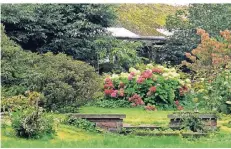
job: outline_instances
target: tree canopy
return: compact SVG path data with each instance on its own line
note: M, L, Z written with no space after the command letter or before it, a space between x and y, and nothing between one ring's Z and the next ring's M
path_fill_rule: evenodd
M93 41L99 36L105 34L105 28L111 25L116 17L113 8L109 5L83 4L3 4L2 7L2 22L5 26L6 34L12 39L21 45L23 49L32 51L33 52L45 53L49 51L55 54L60 53L64 53L72 56L76 59L85 61L92 64L95 62L96 58L95 46Z
M159 62L169 61L173 64L177 64L181 63L181 61L185 59L185 52L189 52L195 48L200 42L200 37L196 33L196 29L200 28L205 30L209 33L211 37L220 38L220 31L227 30L225 29L231 30L231 4L191 4L188 9L182 11L177 11L176 14L168 16L166 22L166 27L170 30L175 30L174 35L170 39L166 46L163 47L161 51Z

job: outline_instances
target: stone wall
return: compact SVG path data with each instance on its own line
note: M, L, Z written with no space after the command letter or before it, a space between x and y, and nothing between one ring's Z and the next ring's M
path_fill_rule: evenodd
M198 118L201 119L202 122L204 126L205 127L209 129L215 130L217 127L217 119L216 115L212 114L198 114ZM170 119L169 127L172 128L179 129L182 125L184 116L175 114L171 114L173 115L168 115L168 119L169 117Z
M80 118L85 119L96 124L96 127L99 127L105 130L107 130L113 132L120 132L123 127L123 118L124 118L127 116L123 114L72 114L72 116L76 118Z

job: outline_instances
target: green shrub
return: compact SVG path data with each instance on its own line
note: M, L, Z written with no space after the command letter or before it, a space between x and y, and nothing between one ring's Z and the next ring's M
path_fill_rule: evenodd
M33 72L29 74L26 84L31 89L37 90L43 93L45 97L45 108L52 110L57 110L66 106L69 106L74 108L78 108L79 106L84 104L95 97L98 91L99 92L101 80L99 76L95 72L94 68L84 62L73 60L69 57L63 54L54 55L50 53L42 55L40 62L38 63L39 67L34 68Z
M228 114L231 113L231 108L230 110L228 103L227 105L227 101L231 99L231 74L230 70L225 70L220 74L213 80L211 82L207 82L206 85L207 96L205 96L206 104L211 110L214 110Z
M78 128L79 128L89 131L95 131L97 130L95 126L95 123L85 120L87 119L75 118L71 116L69 116L65 121L66 124L72 125Z
M28 108L28 100L25 96L19 95L17 96L13 96L9 98L4 98L4 96L1 100L1 111L6 112L6 111L10 112L12 111L19 110L23 109Z
M114 100L114 101L119 100L123 100L128 101L134 106L146 104L156 105L158 107L165 108L169 108L174 106L174 100L182 100L186 97L184 96L189 90L191 85L189 79L184 80L180 79L180 74L178 74L174 68L169 69L162 66L156 65L158 66L153 66L152 64L148 64L143 72L134 68L129 69L130 73L121 73L120 75L114 74L111 76L107 76L105 80L104 87L105 99Z
M189 114L191 115L186 116L188 117L183 118L183 128L189 129L190 130L194 132L204 132L205 130L202 122L197 115Z
M94 105L98 107L107 108L111 108L126 107L131 107L130 104L130 102L125 100L108 100L102 99L104 100L100 100L96 101Z
M72 107L69 111L70 112L94 98L95 98L100 90L101 80L99 76L95 72L94 68L86 63L80 61L74 60L70 57L68 57L64 54L59 54L55 55L51 53L48 53L40 55L33 53L24 51L15 43L8 38L4 33L3 25L1 26L2 30L2 40L1 44L2 52L1 62L2 67L1 71L2 87L2 97L9 97L24 94L25 91L30 90L39 92L44 95L43 105L46 109L56 111L63 111L68 112L68 108L64 108L67 106Z
M15 112L12 113L12 126L15 131L17 136L25 138L40 138L44 136L45 135L53 136L55 134L55 130L53 128L53 121L52 117L48 117L45 113L42 112L43 109L36 110L33 108L29 108L26 110Z

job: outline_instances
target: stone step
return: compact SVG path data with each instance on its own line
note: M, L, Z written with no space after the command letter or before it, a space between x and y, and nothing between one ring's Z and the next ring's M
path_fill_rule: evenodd
M140 136L178 136L182 135L184 137L197 137L206 136L209 134L205 133L176 133L172 132L166 133L168 132L162 133L158 133L144 132L139 132L135 133L135 135Z
M127 129L125 130L138 129L150 129L148 130L160 129L161 127L162 126L149 125L145 124L147 125L143 124L145 125L133 126L129 124L123 124L123 128Z

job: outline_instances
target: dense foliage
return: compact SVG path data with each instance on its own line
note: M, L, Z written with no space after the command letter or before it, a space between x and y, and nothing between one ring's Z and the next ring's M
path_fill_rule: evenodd
M82 60L92 64L96 63L96 50L94 42L97 37L105 34L105 27L109 26L114 22L115 16L113 9L110 5L84 4L3 4L1 7L1 21L5 26L6 34L12 39L21 45L23 49L28 50L35 52L44 53L49 51L56 54L61 52L74 57L74 59Z
M99 99L101 100L97 100L94 104L95 106L105 108L113 108L126 107L126 108L130 107L130 102L125 100L111 100Z
M186 67L190 70L190 74L195 81L193 84L193 90L192 95L195 95L195 99L198 100L198 98L201 105L206 105L207 109L212 110L220 111L221 112L227 113L231 112L226 103L230 98L230 81L231 51L230 44L231 46L231 40L230 31L226 30L220 32L221 36L219 39L216 39L208 36L210 35L204 31L206 30L198 29L197 34L201 36L201 42L197 48L193 49L191 53L186 53L187 61L182 61L182 65Z
M174 68L169 69L162 66L153 66L152 64L148 64L144 70L138 70L134 68L130 68L130 73L121 73L120 75L114 74L111 76L106 77L104 85L104 91L106 100L125 100L130 102L132 106L135 106L147 104L155 105L163 108L174 107L174 100L180 100L184 99L184 94L189 91L190 87L190 79L182 80L180 78L180 74L178 74Z
M98 66L96 67L100 73L105 72L113 72L111 71L118 72L125 71L129 69L131 67L137 64L142 62L142 57L139 57L138 54L137 50L142 46L142 42L138 42L123 40L116 39L112 37L102 37L95 40L95 44L97 48L97 56Z
M214 78L215 79L210 82L207 82L206 84L206 88L207 96L204 96L204 97L206 101L206 105L211 109L209 110L213 110L221 112L226 113L226 114L231 113L230 105L228 105L227 100L228 102L231 98L231 71L229 70L225 70Z
M2 29L2 40L1 45L2 49L1 62L2 67L1 71L2 87L2 97L10 97L16 95L23 94L27 90L37 91L42 93L44 96L43 106L47 109L52 110L60 110L65 107L65 109L68 110L66 107L70 106L75 107L70 109L75 110L78 106L83 104L97 96L97 92L100 87L100 77L96 74L94 69L86 63L79 61L74 60L70 57L68 57L64 54L60 54L54 55L51 53L40 55L33 53L24 51L17 45L6 36Z
M51 136L55 134L55 131L53 127L53 118L49 116L42 111L42 109L37 110L29 108L25 110L12 113L12 126L15 131L17 136L27 138L40 138L44 136L45 135Z
M224 69L228 68L228 64L230 64L231 58L231 35L230 31L226 30L222 32L220 32L221 36L220 40L217 40L208 36L210 35L204 31L206 30L198 29L197 34L201 36L201 42L196 48L191 51L191 53L187 53L185 54L188 60L188 62L186 61L182 61L182 65L185 66L191 70L191 76L192 74L195 78L197 77L211 79L215 76Z
M75 126L75 127L83 129L89 131L97 131L97 129L95 125L96 124L85 119L77 118L70 116L66 118L65 123L69 125Z
M190 4L188 9L179 11L175 14L168 17L166 21L166 27L170 30L174 30L174 35L170 39L166 45L161 49L156 61L160 63L169 61L173 64L179 64L182 60L186 59L184 53L192 51L200 42L200 37L196 33L196 29L199 28L206 30L213 38L219 36L219 32L227 29L230 30L231 28L231 4Z
M40 94L36 92L27 92L26 97L24 95L24 99L20 101L20 100L22 96L18 96L18 100L12 100L13 107L7 107L11 117L10 117L12 122L12 126L15 131L17 136L27 138L39 138L45 136L43 135L47 135L51 136L55 134L55 131L53 125L53 120L52 116L48 116L46 113L45 114L43 108L39 107L39 101L41 101L41 94ZM6 102L3 102L3 106L8 105L10 105ZM24 103L23 105L19 103Z

